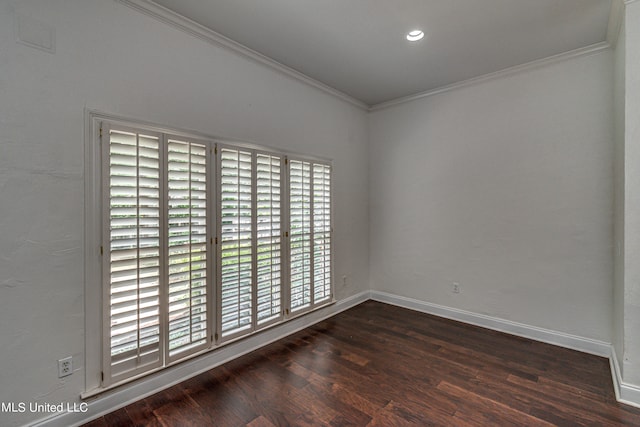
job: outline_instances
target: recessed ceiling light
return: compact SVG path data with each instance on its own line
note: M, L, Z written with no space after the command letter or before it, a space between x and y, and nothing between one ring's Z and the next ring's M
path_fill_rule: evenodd
M421 40L424 36L424 32L420 30L413 30L406 35L407 40L412 42Z

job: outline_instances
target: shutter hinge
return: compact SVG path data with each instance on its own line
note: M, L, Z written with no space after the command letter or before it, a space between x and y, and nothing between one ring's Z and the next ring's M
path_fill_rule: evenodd
M218 145L214 146L214 154L218 155L217 154L217 146Z
M105 372L101 371L101 381L104 382L104 373Z
M216 235L215 239L215 243L217 246L218 242L218 238Z
M289 309L285 309L285 314L288 315L289 313Z
M288 159L286 156L284 160L285 161L285 165L289 164L288 163Z
M100 246L100 255L103 255L104 254L104 250L103 246Z
M289 231L285 231L284 234L285 232L285 237L288 238L289 236Z
M103 132L102 125L99 129L99 135L101 139L103 135Z
M215 332L214 337L214 339L217 341L219 337L217 332L216 334Z

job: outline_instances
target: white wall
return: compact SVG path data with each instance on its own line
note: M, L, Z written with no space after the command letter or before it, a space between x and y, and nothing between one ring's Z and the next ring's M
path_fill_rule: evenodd
M622 369L624 382L633 385L637 388L635 397L640 405L640 333L640 264L638 260L640 256L640 2L627 2L625 16L625 95L625 178L625 208L624 283L624 352Z
M224 49L213 46L114 1L94 0L1 0L0 5L0 291L0 402L77 402L84 389L85 334L100 334L98 330L84 331L83 225L84 107L123 116L214 135L247 140L282 149L334 159L336 208L335 234L337 294L339 300L368 288L368 237L366 113L345 102ZM55 55L14 42L14 12L55 28L56 46ZM0 414L0 426L22 425L47 414ZM70 355L74 356L75 374L64 379L57 379L57 359ZM347 287L342 287L342 275L348 275Z
M612 231L613 97L612 52L605 51L416 100L370 114L370 276L373 289L459 309L606 342L611 340L612 294ZM461 294L451 293L453 281L461 283Z
M624 18L615 52L614 63L614 92L615 96L614 109L615 141L614 186L615 190L614 221L615 252L614 257L614 289L613 342L616 353L619 371L617 372L621 399L640 405L640 339L637 332L640 328L640 268L637 261L640 254L640 75L640 2L627 1Z
M635 266L640 250L640 203L635 189L640 188L640 124L640 49L598 53L493 80L367 114L353 106L228 51L213 46L110 0L0 0L0 338L0 402L77 402L85 387L85 334L99 334L99 330L84 331L83 125L85 107L119 115L334 159L336 200L336 270L338 299L373 289L602 341L612 341L621 350L624 330L624 380L640 385L640 343L635 332L640 325L640 268ZM14 42L14 13L39 20L56 29L55 55ZM616 199L616 241L626 234L621 250L627 264L616 258L614 298L610 287L615 265L612 257L613 143L621 144L622 125L625 148L616 151L616 189L625 178L626 204ZM627 5L627 46L640 46L640 2ZM0 414L0 426L22 425L47 414ZM57 378L56 359L73 354L76 373L62 380ZM621 116L621 77L626 84L626 124ZM461 294L450 293L454 280L461 284ZM348 287L341 287L341 276L348 275ZM620 268L625 268L624 290L620 278ZM630 146L625 168L619 165Z
M624 204L625 194L624 190L625 136L625 50L626 47L624 18L621 26L614 53L614 251L613 256L614 262L613 293L612 344L615 350L618 364L622 369L624 330L624 221Z

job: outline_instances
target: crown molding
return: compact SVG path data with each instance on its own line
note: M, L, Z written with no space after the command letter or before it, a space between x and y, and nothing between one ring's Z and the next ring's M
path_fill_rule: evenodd
M387 101L370 106L363 102L351 96L272 59L202 25L156 3L152 0L114 0L116 1L211 44L228 50L335 97L365 111L377 111L434 95L462 88L570 59L582 56L590 55L615 46L624 14L624 6L640 0L612 0L611 8L607 30L606 41L501 70L454 83L430 90Z
M611 5L608 24L607 28L606 39L607 43L614 49L617 43L622 22L624 18L625 0L612 0Z
M427 91L376 104L370 107L369 111L377 111L424 98L462 88L471 86L507 76L557 63L579 57L586 56L597 53L610 48L609 42L601 42L592 45L566 52L530 62L472 78Z
M236 53L255 62L322 91L359 108L366 111L369 106L361 101L272 59L216 32L150 0L114 0L117 2L128 6L157 20L172 26L204 41Z

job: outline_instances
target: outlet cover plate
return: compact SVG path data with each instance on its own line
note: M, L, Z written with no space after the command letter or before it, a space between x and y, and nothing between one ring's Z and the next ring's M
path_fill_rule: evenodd
M72 356L70 356L65 358L58 360L58 374L59 378L65 377L71 375L73 372L73 363Z

